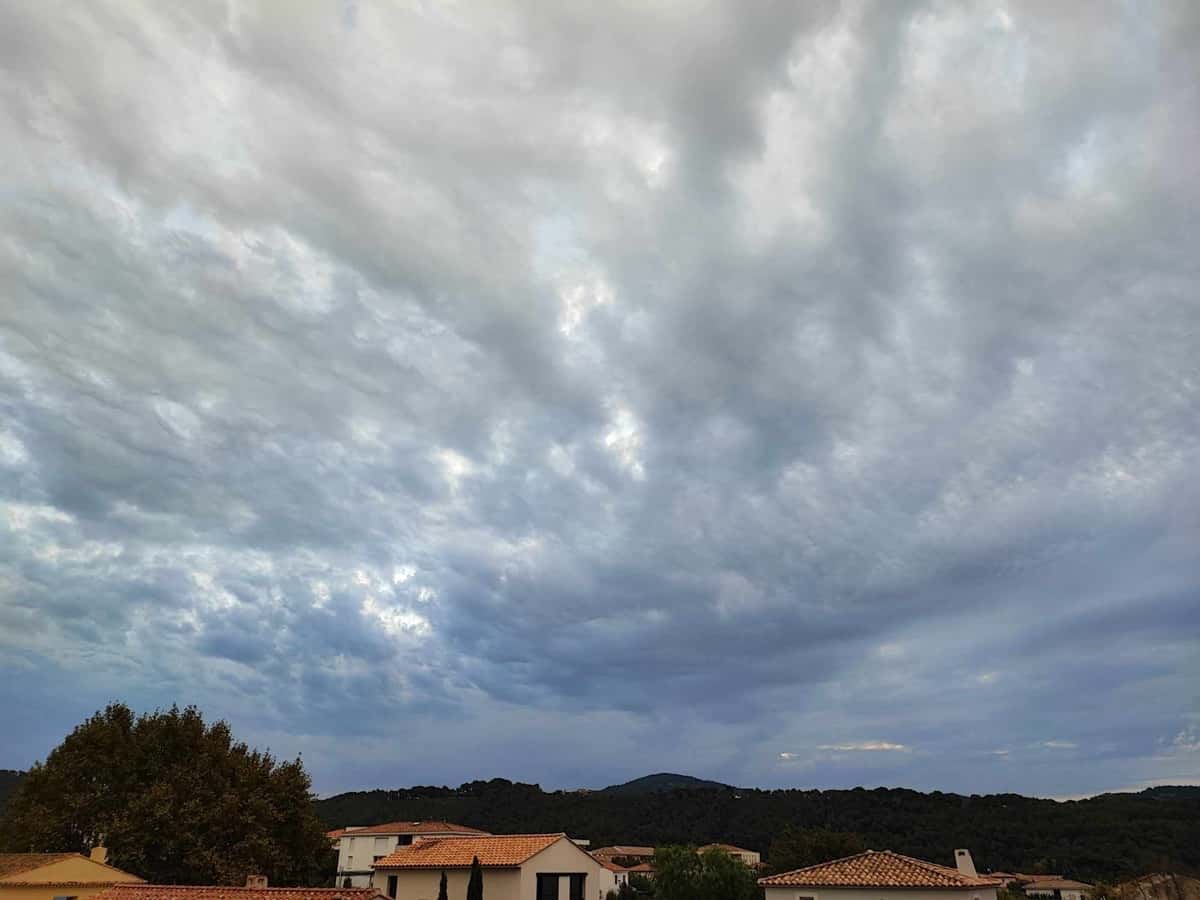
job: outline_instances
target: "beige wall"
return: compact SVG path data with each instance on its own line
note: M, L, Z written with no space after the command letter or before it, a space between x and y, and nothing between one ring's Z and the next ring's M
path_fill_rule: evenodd
M55 897L64 896L74 897L85 900L114 883L141 881L137 876L90 860L81 856L66 859L31 871L19 873L0 880L0 900L51 900Z
M522 866L522 883L520 900L536 900L537 873L582 873L586 875L584 900L602 900L609 890L615 890L616 884L614 874L599 864L595 859L568 840L564 838L534 856ZM564 878L559 881L559 900L569 900L569 880Z
M388 875L398 876L396 900L436 900L442 870L411 869L407 870L382 870L375 872L371 886L381 893L387 895ZM485 900L520 900L521 875L519 869L484 869L484 890ZM470 869L447 869L447 891L449 900L465 900Z
M765 900L797 900L800 896L814 900L997 900L995 888L982 888L966 890L919 890L879 889L868 890L829 888L767 887L765 891Z
M588 854L566 839L561 839L529 859L518 869L484 869L484 893L486 900L536 900L537 873L582 873L586 875L584 900L602 900L608 891L616 887L613 874L601 866ZM383 870L375 871L371 886L386 896L388 875L398 876L396 900L436 900L441 870ZM448 900L465 900L469 868L447 870ZM569 880L564 878L559 881L559 900L569 900Z

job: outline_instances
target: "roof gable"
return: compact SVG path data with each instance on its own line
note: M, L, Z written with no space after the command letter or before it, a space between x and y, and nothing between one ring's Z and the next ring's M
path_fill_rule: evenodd
M23 874L69 859L78 857L82 858L80 854L72 853L2 853L0 857L0 880Z
M855 855L760 879L759 884L765 886L812 886L817 887L880 888L964 889L999 886L1000 882L990 878L965 876L954 869L888 851L869 850Z

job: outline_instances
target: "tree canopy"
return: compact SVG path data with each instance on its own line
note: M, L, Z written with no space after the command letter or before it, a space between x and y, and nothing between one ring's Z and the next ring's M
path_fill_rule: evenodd
M310 780L300 760L283 762L234 740L224 720L207 725L195 707L135 715L126 705L114 703L81 724L42 763L34 766L9 801L0 824L0 848L15 852L86 851L101 843L108 848L110 862L155 883L241 884L250 873L266 874L274 885L314 884L321 880L331 851L323 826L313 809Z
M712 848L698 853L694 847L680 846L669 846L656 849L654 860L655 875L653 880L655 900L755 900L759 895L755 873L739 859L720 849Z
M642 794L540 790L539 786L495 779L449 787L417 786L396 790L347 793L316 802L319 813L329 826L423 818L456 821L498 833L543 833L565 831L590 838L594 846L728 843L765 853L764 862L776 869L771 844L788 827L860 834L866 847L889 850L952 866L954 847L969 847L980 870L1052 871L1085 881L1122 880L1150 871L1190 872L1200 868L1200 787L1163 787L1065 802L1009 794L971 795L889 788L838 790L760 790L745 788L691 789Z
M863 851L865 847L861 836L855 833L833 831L823 828L799 828L789 825L772 840L767 856L772 873L784 872L851 855Z

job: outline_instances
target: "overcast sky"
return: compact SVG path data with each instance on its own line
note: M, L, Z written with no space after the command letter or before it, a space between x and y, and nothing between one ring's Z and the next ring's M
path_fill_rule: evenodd
M284 757L302 752L320 792L503 776L555 787L598 786L665 769L759 787L886 785L1063 796L1200 779L1200 3L1173 3L473 3L13 3L0 7L0 767L28 767L84 717L114 698L140 709L189 702Z

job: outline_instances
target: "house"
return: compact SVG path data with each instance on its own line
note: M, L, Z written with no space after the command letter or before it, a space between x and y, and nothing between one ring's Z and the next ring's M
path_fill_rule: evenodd
M88 857L77 853L30 853L0 854L0 900L84 900L117 883L137 883L143 881L137 876L107 865L107 853L104 847L96 847Z
M391 853L399 847L406 846L425 839L436 837L485 835L489 832L444 821L419 820L387 823L369 826L348 827L327 833L338 850L337 874L335 884L340 887L367 887L371 885L373 863Z
M654 847L626 845L617 845L602 848L592 851L592 855L598 859L615 862L627 868L650 862L656 852Z
M550 834L498 835L467 837L429 838L397 849L374 865L373 887L392 900L436 900L441 873L447 874L449 897L464 897L473 859L478 859L483 871L485 897L489 900L603 900L608 891L616 888L615 874L561 833Z
M761 856L757 851L749 850L724 843L712 843L698 848L699 852L705 852L711 850L719 850L739 859L750 868L758 868L761 864Z
M631 870L617 863L601 859L597 859L598 863L612 874L614 881L614 886L618 888L623 884L628 884L630 871Z
M1092 885L1085 883L1059 877L1038 876L1037 879L1023 885L1022 889L1027 897L1052 898L1056 900L1085 900L1092 890Z
M245 887L137 884L125 884L115 885L95 895L94 900L381 900L375 891L369 888L274 888L268 887L264 876L250 876Z
M765 900L996 900L997 880L977 875L968 850L956 850L957 868L950 868L888 851L869 850L859 854L759 879L758 883L765 889Z

